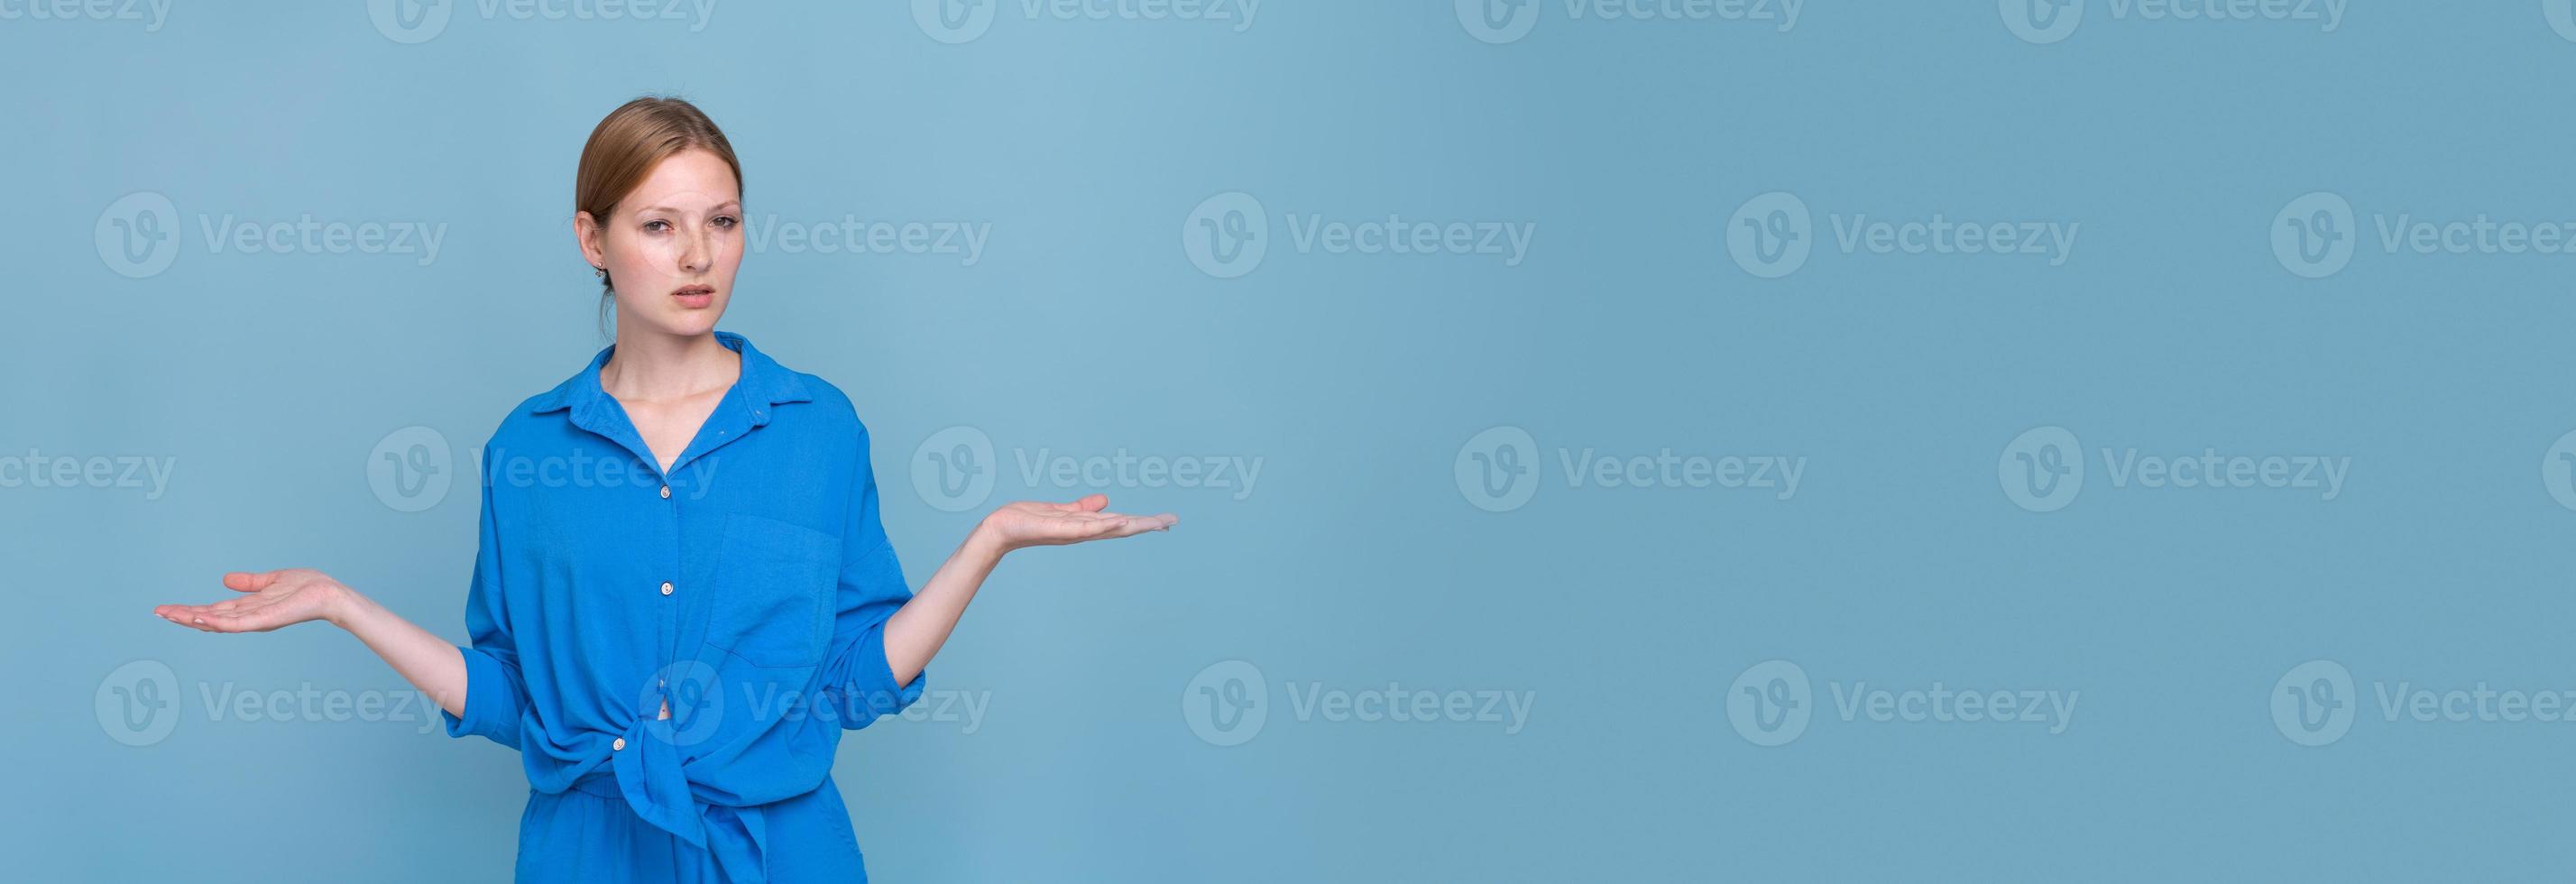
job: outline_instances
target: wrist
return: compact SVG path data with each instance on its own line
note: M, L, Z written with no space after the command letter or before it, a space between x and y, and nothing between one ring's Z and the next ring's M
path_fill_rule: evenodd
M991 517L987 516L971 531L961 547L961 553L967 556L996 562L1014 548L994 524Z
M324 607L323 620L337 627L354 633L359 620L371 609L375 607L373 601L345 585L338 585L331 590L330 600Z

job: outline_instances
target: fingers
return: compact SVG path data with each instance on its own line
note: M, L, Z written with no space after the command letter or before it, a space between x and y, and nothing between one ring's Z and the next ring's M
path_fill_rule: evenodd
M166 605L155 609L156 614L171 622L205 632L228 633L269 631L286 624L285 618L271 605L223 610L214 610L216 606L174 606Z
M175 605L155 606L154 613L162 618L178 625L204 631L215 631L204 624L204 617L199 606Z
M1099 512L1106 506L1108 499L1106 495L1094 493L1067 504L1059 505L1067 512Z
M1090 540L1126 537L1153 531L1165 531L1177 522L1176 516L1167 513L1150 516L1134 516L1102 512L1073 520L1067 526L1069 535L1067 542L1081 542Z
M279 571L267 572L229 572L224 575L223 582L227 588L241 592L260 592L276 581Z

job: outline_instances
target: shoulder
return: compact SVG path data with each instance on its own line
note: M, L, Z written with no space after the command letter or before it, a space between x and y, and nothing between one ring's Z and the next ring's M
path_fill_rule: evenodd
M790 414L809 431L831 436L855 438L864 448L870 433L852 398L837 386L817 376L794 371L791 375L802 400L776 406L783 412Z

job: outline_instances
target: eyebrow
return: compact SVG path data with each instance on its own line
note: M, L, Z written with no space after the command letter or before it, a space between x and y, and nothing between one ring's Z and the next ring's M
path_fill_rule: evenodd
M639 207L635 210L638 214L651 213L682 213L679 209L667 206L652 205ZM740 199L725 201L713 207L708 211L721 211L729 208L739 211L740 207Z

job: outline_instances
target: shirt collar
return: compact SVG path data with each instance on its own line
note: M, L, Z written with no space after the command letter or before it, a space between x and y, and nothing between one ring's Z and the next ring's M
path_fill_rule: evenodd
M801 375L787 369L756 349L744 336L719 330L714 335L719 342L740 353L740 375L734 387L753 405L754 423L765 423L770 406L791 402L812 401ZM582 371L532 400L528 413L537 414L570 409L577 421L608 398L600 382L600 371L613 354L614 344L598 352Z

